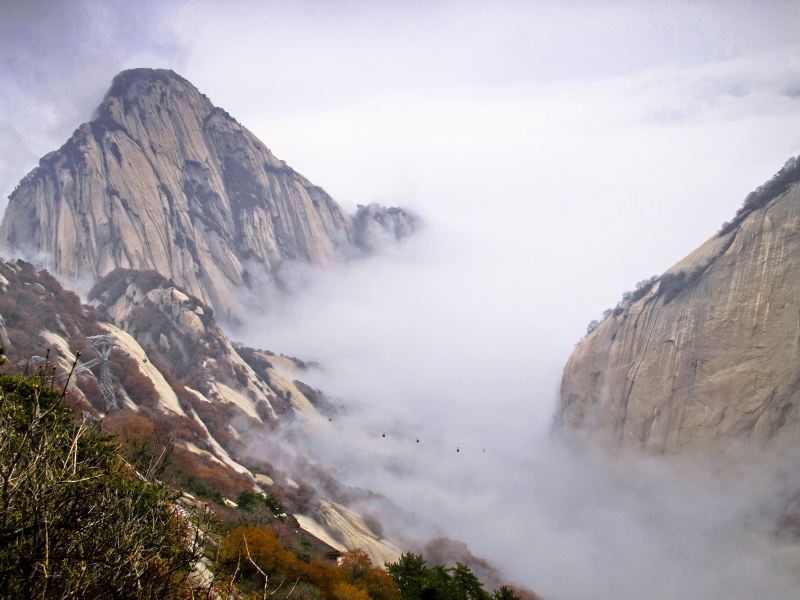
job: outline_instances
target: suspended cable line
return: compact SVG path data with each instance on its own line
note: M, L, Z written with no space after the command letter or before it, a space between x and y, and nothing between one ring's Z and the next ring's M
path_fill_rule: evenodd
M503 433L495 428L475 427L460 425L453 425L451 420L449 420L445 417L440 417L396 409L362 401L348 401L341 405L346 414L348 408L352 406L360 406L367 407L382 411L394 413L406 416L412 417L421 422L430 423L438 423L447 424L450 429L458 429L468 431L487 433Z
M390 460L419 466L431 469L456 473L471 473L470 469L456 467L439 465L418 460L406 458L373 450L368 449L350 444L345 443L345 446L360 452L377 456Z
M419 432L411 434L400 432L394 428L389 429L372 422L347 417L334 421L327 420L332 425L342 422L351 425L358 426L362 433L370 437L375 436L381 440L407 442L420 446L436 446L453 449L457 454L465 451L486 453L486 445L476 446L470 443L450 441Z

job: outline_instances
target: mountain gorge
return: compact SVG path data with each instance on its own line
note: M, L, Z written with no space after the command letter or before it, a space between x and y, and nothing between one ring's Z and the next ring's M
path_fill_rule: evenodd
M800 161L792 158L773 179L748 196L733 222L724 224L720 232L659 277L641 283L582 340L564 366L558 422L565 430L602 438L611 444L643 448L652 453L673 453L689 447L746 440L762 443L777 438L797 439L800 421L800 316L797 300L800 289Z
M352 218L325 192L280 160L256 137L179 75L169 70L133 69L118 74L92 120L80 126L62 148L45 156L12 193L0 230L0 244L12 255L23 256L69 280L97 280L117 268L157 271L223 315L231 314L236 293L263 273L274 274L282 265L297 262L321 267L368 250L385 237L395 239L410 234L417 225L416 218L400 208L360 207Z
M217 321L217 316L232 317L235 299L263 277L276 277L282 267L297 263L319 269L370 252L413 233L419 221L404 209L361 205L351 217L330 196L278 159L252 134L172 70L135 69L118 74L91 122L83 124L60 149L45 156L12 193L0 230L6 255L30 257L37 265L20 260L0 260L0 339L13 367L29 373L52 367L52 382L60 385L74 364L68 397L77 410L123 438L144 431L146 440L167 440L172 448L169 482L226 511L240 493L270 493L288 512L286 525L331 551L361 547L378 566L398 558L400 549L373 531L361 515L347 506L364 493L339 485L334 476L291 447L315 428L331 427L325 412L337 410L322 392L300 380L308 367L302 360L232 343ZM49 268L64 282L90 283L87 305L40 266ZM110 348L107 362L93 344L92 336L105 336ZM254 452L256 442L268 449Z
M0 230L0 338L11 369L48 378L55 389L70 377L65 396L79 418L134 449L170 448L170 460L160 478L180 494L182 506L210 506L226 524L247 524L249 502L258 504L267 527L315 568L307 547L329 562L354 548L378 565L397 561L405 549L462 573L467 564L486 585L497 591L507 578L460 541L437 536L463 535L477 551L516 565L515 576L546 579L558 591L564 572L596 569L591 588L646 590L651 582L612 586L604 571L623 581L634 570L652 570L662 584L690 571L684 590L696 585L695 556L674 551L703 538L728 530L728 522L701 527L718 507L686 519L681 506L669 514L670 484L603 478L558 442L540 457L504 429L465 435L445 412L441 422L400 411L375 419L371 396L383 395L415 410L379 369L364 368L361 361L335 363L337 349L326 356L354 384L341 387L326 365L312 363L315 337L293 358L276 347L275 321L285 320L298 339L297 311L260 324L246 346L230 338L225 326L247 328L247 310L266 311L265 288L282 287L287 304L297 301L289 274L296 267L313 274L342 261L361 260L416 232L420 220L405 209L371 204L348 214L324 191L277 158L261 141L179 75L167 70L135 69L118 74L94 115L60 149L45 156L12 193ZM800 318L795 299L800 289L800 163L792 159L774 179L751 195L731 223L662 275L643 282L588 332L565 365L556 420L568 441L585 437L640 451L636 460L719 444L796 439L800 417ZM423 381L450 359L443 350L420 371L425 354L390 355L392 370ZM421 385L416 407L456 398L462 411L471 410L455 384L446 389ZM770 544L775 521L795 523L797 510L785 510L788 484L766 519ZM380 303L380 314L392 319L422 284L414 277L395 304ZM643 563L612 569L597 557L630 562L629 547L651 549ZM450 336L420 319L413 342ZM297 305L316 316L313 329L335 312L312 310L298 300ZM324 289L312 294L339 310L343 304ZM360 333L346 321L335 334L346 341ZM470 287L492 287L468 265ZM347 309L365 312L361 296L347 297ZM734 511L737 525L763 508ZM693 535L661 535L678 524ZM432 523L447 510L465 517ZM484 525L468 538L467 518ZM515 410L501 417L523 421L527 413ZM370 278L390 261L369 263ZM105 359L95 336L108 340ZM525 402L533 402L529 388L520 387ZM384 334L395 337L405 320ZM601 453L611 464L619 455ZM337 391L335 398L314 385Z
M60 149L45 156L13 191L0 228L0 243L7 259L0 259L0 338L12 372L37 375L55 388L65 385L66 399L82 422L89 422L121 441L133 468L151 469L136 462L152 451L170 455L160 479L181 493L181 507L209 507L227 527L253 519L246 501L272 502L268 515L259 514L286 547L303 556L329 560L355 549L380 568L399 559L403 543L439 559L470 563L494 589L505 576L455 542L434 548L413 536L398 540L398 524L413 517L373 491L344 485L336 472L320 464L308 449L315 436L328 436L348 407L305 382L315 365L298 358L233 342L219 322L244 318L241 297L258 298L266 277L280 288L282 271L298 265L311 272L344 261L368 258L370 254L415 233L419 219L405 209L369 204L348 215L330 196L273 155L261 141L172 70L135 69L118 74L91 121L80 126ZM382 516L396 520L391 536L383 534ZM74 284L85 290L83 300L69 289ZM536 597L525 590L516 590L524 597Z

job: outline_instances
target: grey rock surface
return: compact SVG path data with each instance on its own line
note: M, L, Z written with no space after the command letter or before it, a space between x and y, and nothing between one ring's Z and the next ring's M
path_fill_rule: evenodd
M750 197L734 221L659 278L632 301L622 304L579 343L564 368L557 423L569 432L582 432L616 445L637 446L655 453L672 453L688 447L742 438L763 443L779 435L797 436L800 422L800 186L796 161L792 164L794 181L760 189L777 193Z

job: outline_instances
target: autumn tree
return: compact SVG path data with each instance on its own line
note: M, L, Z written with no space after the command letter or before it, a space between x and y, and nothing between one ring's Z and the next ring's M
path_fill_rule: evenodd
M375 600L400 600L400 591L396 583L386 571L374 565L364 550L358 549L352 549L342 555L340 559L338 568L340 575L346 582L366 591L369 597Z
M296 560L292 554L288 552L272 530L268 527L262 526L236 527L224 540L219 549L219 562L231 565L238 565L244 576L255 576L260 575L269 577L288 570L294 567Z

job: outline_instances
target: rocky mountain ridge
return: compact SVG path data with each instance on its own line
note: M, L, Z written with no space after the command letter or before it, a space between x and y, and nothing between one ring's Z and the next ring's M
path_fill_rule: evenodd
M222 314L230 313L237 288L248 285L262 270L272 274L286 263L297 262L324 266L370 248L382 235L394 239L410 234L418 220L404 210L361 207L352 218L327 194L275 156L261 141L179 75L169 70L133 69L118 74L92 120L80 126L60 149L47 155L12 193L0 229L0 243L8 254L25 257L68 280L88 277L95 281L117 268L157 271Z
M747 439L764 442L780 436L797 436L800 431L800 314L797 302L800 292L800 162L792 158L774 178L748 197L735 219L695 251L628 297L581 341L566 364L562 380L560 408L557 421L565 430L586 433L616 445L637 446L656 453L669 453L722 440Z
M363 548L377 564L397 559L400 550L370 529L359 514L345 506L352 495L309 460L289 472L276 461L279 455L254 456L248 446L255 437L274 437L279 427L291 422L329 425L316 408L322 393L296 379L304 370L303 362L264 351L234 346L217 325L210 308L155 272L115 271L92 289L92 304L86 306L45 271L37 271L29 262L0 260L0 336L12 368L35 373L47 360L55 382L62 384L78 353L76 374L69 387L69 399L78 411L100 420L111 431L135 438L143 429L175 443L171 459L173 475L185 490L201 494L222 494L216 498L235 508L232 498L242 491L272 493L287 510L291 526L334 549ZM117 407L107 411L100 394L101 366L88 338L94 335L112 335L115 339L109 362Z

